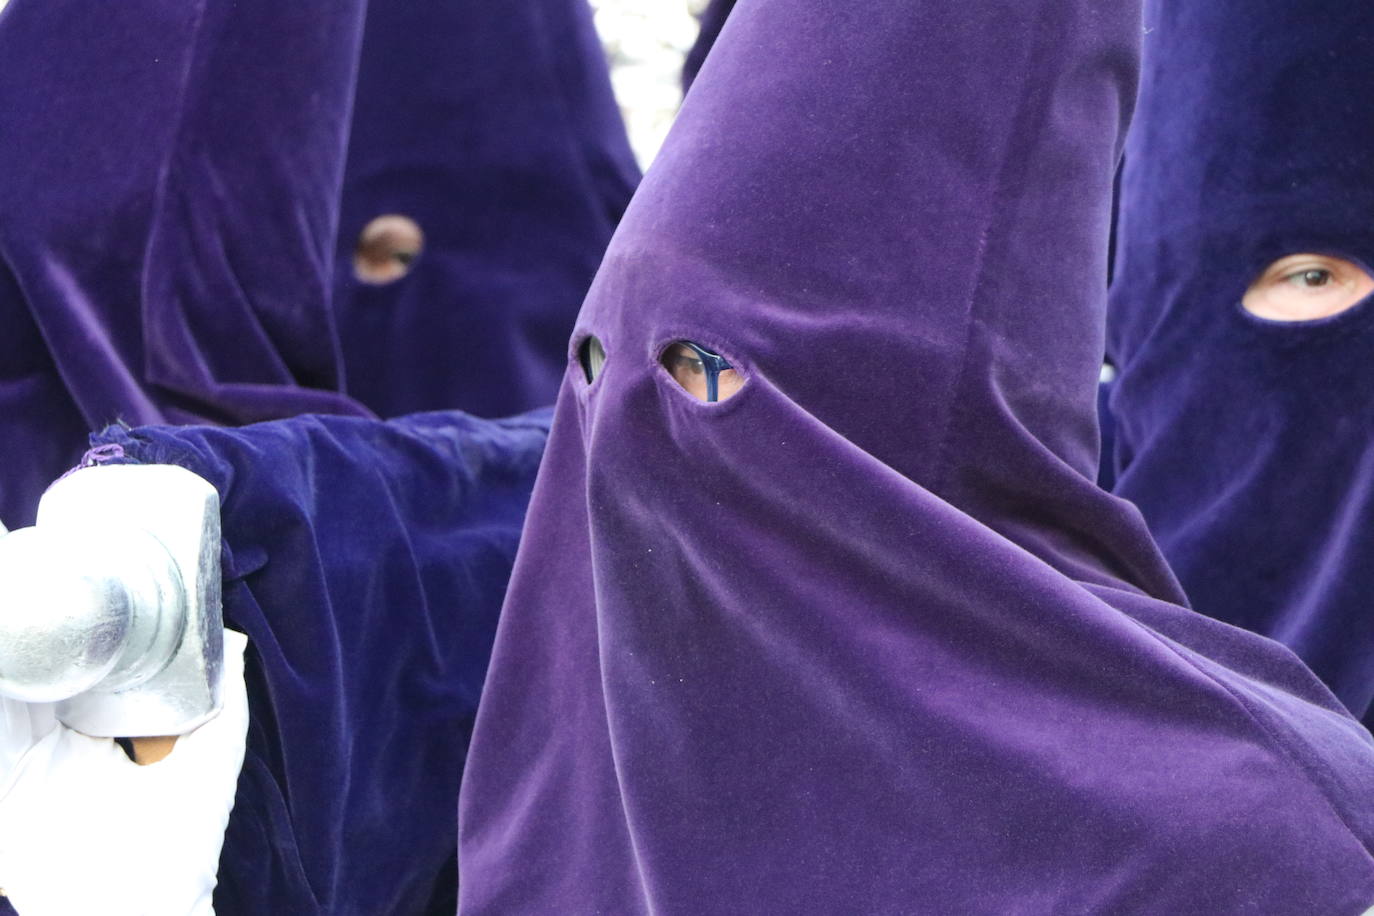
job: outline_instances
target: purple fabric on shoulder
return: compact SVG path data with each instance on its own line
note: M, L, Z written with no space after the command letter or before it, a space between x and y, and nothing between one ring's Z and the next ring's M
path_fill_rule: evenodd
M591 385L576 368L566 376L503 614L468 760L460 808L461 913L602 912L1358 913L1374 903L1374 743L1320 682L1282 645L1191 612L1134 507L1094 486L1111 184L1136 87L1141 24L1138 4L1077 1L741 0L619 229L573 333L600 339L608 359ZM722 353L748 378L740 392L718 405L693 400L658 364L666 345L685 338Z
M1151 0L1146 7L1145 65L1139 116L1126 153L1116 274L1110 302L1109 345L1120 373L1110 405L1119 429L1117 493L1137 503L1198 611L1282 641L1304 659L1356 716L1374 725L1374 446L1374 298L1329 318L1288 324L1257 317L1241 308L1242 295L1269 263L1302 252L1336 255L1374 270L1374 4L1321 0L1299 4L1277 0Z
M246 676L251 713L246 756L221 858L214 906L221 916L360 914L452 914L457 902L455 797L497 619L550 419L548 409L493 422L454 412L419 414L392 421L308 416L232 429L185 427L112 428L91 439L94 445L119 445L125 461L182 465L208 479L222 495L225 624L249 635Z
M372 0L368 7L347 163L336 263L336 307L350 393L383 415L455 407L489 417L551 404L560 384L569 333L604 250L639 178L586 0ZM424 234L424 250L404 277L382 285L368 285L355 278L352 254L367 223L387 213L414 219Z

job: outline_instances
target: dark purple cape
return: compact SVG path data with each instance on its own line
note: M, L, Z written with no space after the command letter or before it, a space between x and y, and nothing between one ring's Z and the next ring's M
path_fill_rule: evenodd
M130 0L93 13L81 2L13 2L0 13L0 54L7 76L0 90L0 338L0 518L11 527L31 522L38 495L84 448L86 431L113 421L241 423L306 412L368 415L367 408L339 393L343 379L329 304L337 207L364 0L303 0L299 3Z
M465 774L459 814L462 912L751 913L1359 913L1374 902L1374 742L1287 648L1189 611L1135 509L1093 485L1111 182L1135 87L1141 26L1137 4L1057 1L742 0L621 225L574 331L603 341L609 360L590 387L577 367L567 373L503 614ZM657 364L663 347L683 337L719 350L749 377L739 394L716 406L691 399Z
M238 424L302 413L390 414L460 406L487 414L525 410L553 400L572 319L637 176L584 0L513 0L499 4L459 0L301 0L128 0L94 18L79 3L14 3L0 14L0 214L0 519L11 527L30 523L40 491L80 455L88 431L110 422ZM352 245L367 218L397 209L420 219L430 244L410 276L389 288L360 289L352 279Z
M1147 5L1146 63L1139 116L1126 153L1117 267L1110 308L1110 350L1121 371L1111 406L1119 427L1117 492L1138 504L1197 610L1280 640L1301 656L1357 717L1374 724L1374 471L1374 301L1327 319L1289 325L1257 318L1239 307L1247 286L1275 258L1304 251L1325 252L1374 267L1374 5L1327 0L1297 4L1272 0L1168 1Z
M215 904L219 916L453 913L457 901L455 806L462 765L502 600L550 417L543 412L492 422L453 412L421 414L385 423L355 418L303 417L233 429L189 427L112 428L92 439L94 445L120 445L126 460L184 466L216 485L222 499L225 624L249 635L246 675L251 715L245 760L221 858Z
M371 414L347 395L335 313L335 246L364 5L349 0L298 3L132 0L100 13L58 1L13 3L0 16L0 56L9 79L0 92L0 517L10 526L29 523L40 491L79 456L88 429L110 421L238 423L308 411ZM467 735L547 421L542 418L487 424L453 413L387 423L311 418L232 431L151 429L103 434L138 460L185 464L213 481L225 499L226 619L250 635L249 681L253 733L227 838L216 901L220 914L452 912L456 894L454 803ZM599 163L600 137L613 155L624 136L612 110L585 102L610 99L600 49L563 25L587 26L582 0L538 1L503 26L478 3L427 5L438 28L498 57L518 40L556 46L547 57L519 60L535 77L512 85L499 106L459 114L507 120L449 130L445 142L499 136L503 158L469 163L501 188L492 168L549 166L566 191L506 199L513 232L487 221L482 230L498 242L469 254L467 290L483 279L516 293L467 306L517 312L516 294L539 294L527 273L548 262L550 291L508 333L557 337L552 356L530 349L483 383L528 398L562 357L578 298L610 233L616 195L625 198L624 163ZM431 258L417 265L417 279L442 263L447 237L431 228ZM537 122L548 118L523 161L519 133ZM447 126L452 113L424 94L433 122ZM437 298L458 285L451 271L428 287ZM565 316L535 315L545 302L560 301ZM503 262L495 244L521 252ZM454 364L448 353L430 376Z
M558 392L568 335L611 233L639 178L586 0L374 0L369 4L349 143L336 266L336 309L350 393L384 416L424 409L457 408L492 417L550 404ZM362 284L353 275L352 256L360 231L373 217L396 212L413 218L425 233L425 249L407 277L381 287Z

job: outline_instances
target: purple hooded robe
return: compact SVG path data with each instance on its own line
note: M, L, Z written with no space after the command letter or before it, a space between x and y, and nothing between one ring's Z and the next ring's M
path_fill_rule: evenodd
M336 264L335 307L350 393L383 415L454 407L484 416L501 416L551 404L558 391L568 335L601 256L639 178L586 0L372 0L368 7L346 168ZM383 286L364 284L353 275L352 256L361 230L375 217L395 212L414 219L425 235L425 247L407 275Z
M129 0L99 10L65 0L13 0L0 15L0 55L8 77L0 87L0 320L5 330L0 356L0 517L11 527L30 523L39 493L81 453L87 432L119 419L132 424L202 422L233 424L309 412L369 415L367 408L346 397L329 300L338 199L363 0L305 0L301 3Z
M209 422L235 424L313 410L355 417L301 417L242 428L114 426L92 439L105 457L188 466L219 488L223 506L226 622L250 636L247 675L253 723L214 898L220 914L452 912L456 895L456 791L495 622L548 423L542 412L488 422L448 411L377 423L366 407L345 395L334 309L335 243L350 119L357 139L370 121L352 99L365 4L130 0L93 14L64 0L14 0L0 15L0 55L10 79L0 90L0 456L0 517L11 526L28 523L42 488L76 460L89 428L117 418L136 424ZM504 62L491 68L471 55L462 67L479 85L462 85L449 69L432 78L480 100L483 74L497 73L506 95L453 112L435 95L418 94L434 122L428 126L409 108L409 127L452 144L489 140L502 154L470 159L461 188L487 181L503 191L484 202L489 245L470 251L467 283L547 295L547 315L494 319L488 337L556 334L557 348L481 378L500 397L534 398L548 361L560 368L573 313L627 190L624 139L583 0L531 0L502 7L502 17L476 3L407 4L378 1L366 9L379 24L405 11L405 31L377 26L380 40L410 35L439 61L445 35ZM436 300L461 285L440 269L448 237L434 230L429 259L416 266ZM391 205L362 181L344 199ZM430 163L407 177L442 196ZM520 181L498 182L492 170L518 166ZM549 50L545 57L521 56L516 42ZM374 92L386 73L362 80ZM406 184L404 169L384 189Z
M1109 310L1109 350L1120 371L1110 407L1119 427L1117 493L1137 503L1197 610L1282 641L1306 661L1355 715L1374 725L1374 399L1374 301L1367 300L1331 318L1289 324L1255 317L1239 305L1248 285L1276 258L1305 251L1335 255L1374 269L1374 6L1368 3L1156 0L1148 4L1141 110L1125 156L1117 270Z
M1093 485L1111 184L1136 85L1140 6L1087 0L853 0L742 0L623 221L581 314L571 350L594 334L609 356L591 385L575 362L566 375L501 622L464 777L460 811L461 913L1360 913L1374 902L1374 742L1287 648L1189 611L1134 508ZM749 379L737 395L717 405L695 401L662 371L659 353L684 338L726 355Z
M68 0L16 0L0 13L0 55L8 79L0 87L0 519L11 528L30 523L41 490L81 454L87 432L112 422L240 424L309 412L367 416L445 407L495 414L530 409L552 401L572 319L637 176L584 0L521 0L511 3L310 0L289 4L252 0L128 0L95 15ZM386 288L361 288L352 278L351 251L362 221L397 209L421 220L430 243L409 277Z

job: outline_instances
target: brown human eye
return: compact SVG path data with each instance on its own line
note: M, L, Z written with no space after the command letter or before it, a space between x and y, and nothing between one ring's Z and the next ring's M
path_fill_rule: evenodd
M698 344L679 341L668 346L662 353L660 361L670 376L684 389L695 398L711 403L727 399L735 394L744 385L744 379L727 358Z
M361 230L354 254L354 273L361 282L372 284L386 284L404 277L413 266L423 249L424 241L423 232L413 219L399 214L387 214L373 219Z
M1335 315L1353 306L1374 293L1374 280L1362 267L1346 259L1324 254L1300 253L1281 258L1270 264L1251 285L1244 295L1242 305L1247 312L1271 321L1290 322L1308 321Z

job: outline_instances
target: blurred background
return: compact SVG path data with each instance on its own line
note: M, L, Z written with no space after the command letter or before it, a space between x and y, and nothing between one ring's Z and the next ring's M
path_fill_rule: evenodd
M614 88L625 119L631 142L642 167L647 168L662 142L682 99L680 76L684 56L694 41L698 32L697 18L708 0L591 0L596 24L609 60Z

